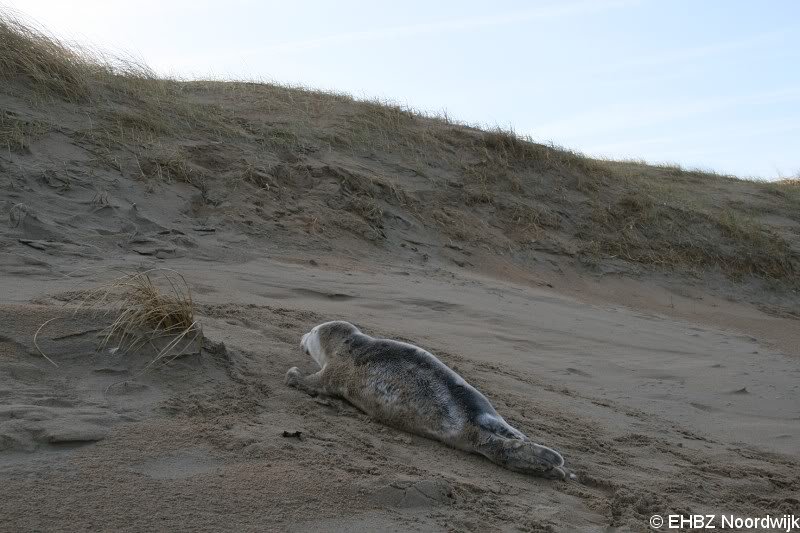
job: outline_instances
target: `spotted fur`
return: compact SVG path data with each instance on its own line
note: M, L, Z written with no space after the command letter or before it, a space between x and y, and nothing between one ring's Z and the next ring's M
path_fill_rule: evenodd
M348 322L336 321L317 325L302 337L301 348L322 367L317 373L305 376L294 366L287 372L286 383L313 395L322 394L343 398L376 420L396 428L437 440L456 448L483 455L505 468L526 473L558 478L573 477L564 466L564 459L558 452L530 441L526 435L510 425L499 415L486 397L433 355L417 346L397 341L370 337Z

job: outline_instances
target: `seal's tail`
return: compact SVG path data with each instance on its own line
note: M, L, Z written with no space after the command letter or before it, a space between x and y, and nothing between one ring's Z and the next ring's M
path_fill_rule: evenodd
M564 467L564 460L560 453L550 448L525 440L517 438L509 438L485 431L481 437L476 450L497 464L509 469L528 474L560 479L575 479L575 475Z

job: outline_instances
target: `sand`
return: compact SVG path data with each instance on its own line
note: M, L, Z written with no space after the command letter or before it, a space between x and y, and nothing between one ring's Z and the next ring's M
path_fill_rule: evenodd
M149 530L432 531L455 530L591 531L644 530L651 513L733 513L745 517L796 512L799 477L798 353L776 347L791 341L792 321L762 314L754 323L758 336L722 324L729 314L747 324L753 309L731 303L703 301L717 313L695 307L691 320L678 316L682 300L669 313L619 303L649 290L647 281L614 279L614 298L606 298L607 282L583 275L581 285L563 275L564 289L553 288L473 271L352 260L327 254L262 255L245 261L208 261L187 257L155 262L182 271L193 286L207 341L203 351L158 367L131 383L105 388L136 373L154 354L97 352L99 330L109 319L65 308L59 294L103 279L103 266L134 265L135 260L93 260L90 268L63 277L60 254L34 250L28 255L46 264L28 262L4 267L0 331L0 512L3 531ZM351 320L371 334L411 340L436 354L491 398L500 413L537 440L562 451L583 482L552 482L502 470L484 459L376 424L342 401L312 398L282 384L290 365L312 372L314 363L297 349L300 335L316 323L336 317ZM37 326L56 316L38 336L39 345L59 366L53 367L39 355L32 342ZM648 294L656 302L662 295L655 283Z
M698 276L605 258L597 264L585 265L570 225L593 191L579 193L552 168L526 181L528 203L548 182L564 203L551 205L567 228L524 233L502 207L520 203L519 190L505 185L492 201L461 196L465 178L444 166L420 166L397 155L299 145L280 150L248 140L215 141L174 138L106 145L94 140L89 106L56 101L46 109L26 101L27 86L15 85L0 100L7 113L53 126L24 147L0 152L1 206L9 221L0 225L0 531L646 531L651 514L691 513L757 516L800 513L800 334L797 293L756 279L730 280L714 268ZM315 363L298 349L300 336L318 322L348 319L369 334L407 340L430 350L482 391L513 426L563 453L580 482L549 481L503 470L485 459L377 424L341 400L310 397L283 384L288 367L313 372ZM112 318L65 306L69 296L129 270L166 267L184 274L193 291L205 338L202 349L136 375L154 358L154 351L98 350L103 330ZM147 157L163 143L177 145L195 172L182 180L153 178ZM296 120L224 91L220 95L273 128ZM746 182L738 188L765 211L784 201ZM716 187L704 192L712 196L729 182L688 175L680 179ZM102 93L101 111L128 111L113 94ZM789 212L775 228L793 236L800 221ZM347 131L313 115L314 132ZM265 158L264 172L242 165L256 156ZM475 130L450 133L472 139Z

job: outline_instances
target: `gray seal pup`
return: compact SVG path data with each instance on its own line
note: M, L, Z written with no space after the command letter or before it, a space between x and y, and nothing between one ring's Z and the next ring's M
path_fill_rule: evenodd
M333 321L317 325L302 337L301 348L315 360L322 369L305 377L296 366L288 369L285 383L313 395L321 394L343 398L375 420L393 427L442 442L457 449L480 454L497 464L513 471L559 479L576 478L564 466L563 455L550 448L534 443L523 433L510 425L499 415L486 397L432 354L412 344L368 336L347 321Z

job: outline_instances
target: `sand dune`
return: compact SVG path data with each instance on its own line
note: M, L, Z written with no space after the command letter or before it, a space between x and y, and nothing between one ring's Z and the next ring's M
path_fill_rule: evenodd
M15 46L0 49L0 204L8 215L0 237L0 531L383 531L645 531L651 514L727 513L743 517L799 513L800 475L799 195L796 182L764 184L672 167L596 160L500 131L484 131L388 105L273 85L175 82L104 64L2 19L0 36ZM284 385L285 370L293 366L312 372L315 363L297 347L302 334L321 321L346 318L370 334L406 340L430 350L484 393L507 420L537 441L562 451L579 481L549 481L502 470L485 459L377 424L341 400L309 397ZM205 338L189 353L151 365L158 349L148 345L128 351L102 338L114 316L76 307L82 294L120 274L156 267L173 269L186 277Z

